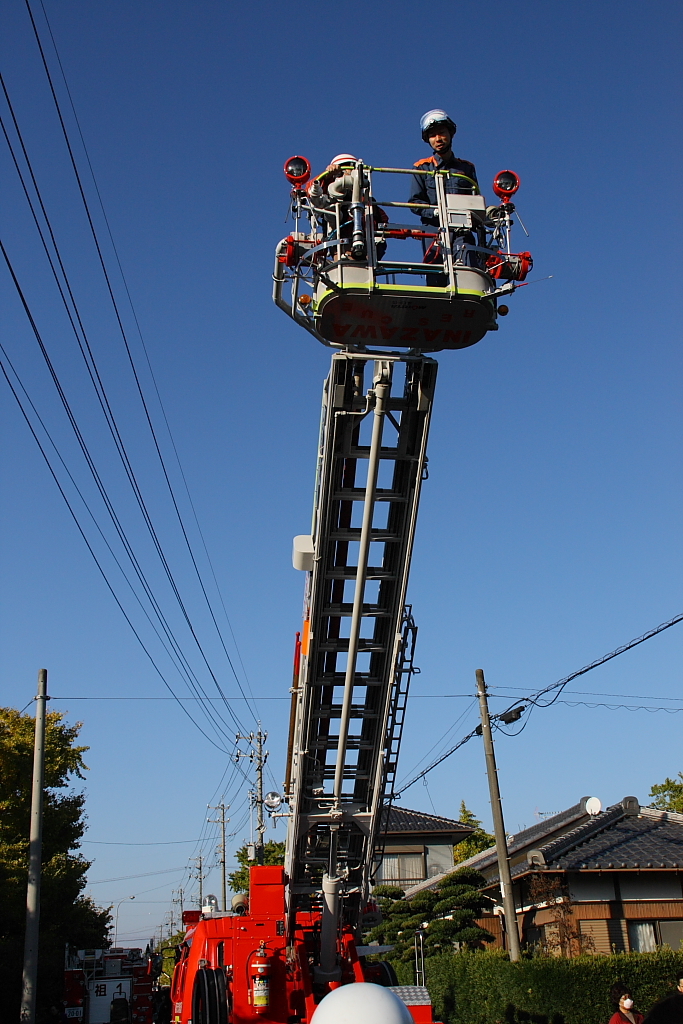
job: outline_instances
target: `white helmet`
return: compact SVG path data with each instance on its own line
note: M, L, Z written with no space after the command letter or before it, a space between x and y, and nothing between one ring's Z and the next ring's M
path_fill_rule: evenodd
M358 158L350 154L346 153L342 153L334 157L331 161L331 165L341 166L345 164L354 164L354 165L358 162Z
M424 141L427 142L430 134L437 125L445 124L453 135L456 133L457 127L455 123L444 110L436 108L429 111L424 114L420 120L420 130Z

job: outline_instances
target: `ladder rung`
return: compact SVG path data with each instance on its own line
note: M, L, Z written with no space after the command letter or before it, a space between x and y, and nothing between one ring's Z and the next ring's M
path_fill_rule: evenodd
M361 532L361 527L350 527L333 530L328 535L328 539L335 540L355 541L360 540ZM386 529L371 529L370 534L371 542L397 542L402 539L401 535Z
M333 500L364 501L366 492L364 488L346 488L333 494ZM375 493L375 500L386 502L406 502L408 498L407 494L388 489L378 488Z
M337 618L351 616L353 611L353 605L349 603L335 604L328 605L323 608L323 615ZM388 608L367 604L369 605L363 605L361 613L363 617L370 617L379 618L386 617L392 613Z
M322 675L314 679L309 679L306 685L316 687L343 686L345 681L345 677L344 673L338 673L331 675ZM385 686L384 679L364 677L362 673L355 673L355 686Z
M326 571L325 576L326 579L355 579L357 574L357 566L335 566ZM368 567L366 574L367 580L397 580L396 574L388 571L380 567Z
M312 717L320 719L337 718L341 718L342 705L324 705L320 707L312 712ZM358 705L352 705L350 713L351 718L358 719L377 719L379 716L377 712L373 710L366 710L364 706Z
M321 641L317 646L318 651L328 652L333 651L338 653L342 653L348 650L349 638L337 638L339 639ZM359 652L386 652L386 646L378 643L371 639L360 638L358 648Z

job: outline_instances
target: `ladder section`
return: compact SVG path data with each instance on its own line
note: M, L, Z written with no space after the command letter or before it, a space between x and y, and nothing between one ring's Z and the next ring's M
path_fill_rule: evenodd
M405 600L421 484L425 473L427 437L437 368L435 360L420 356L377 358L357 353L336 354L325 386L314 510L312 567L307 579L300 666L294 697L296 707L288 772L290 814L286 864L294 906L306 906L306 898L321 890L323 874L343 880L342 895L354 889L359 899L366 897L385 787L393 779L405 705L406 682L412 670L413 634L406 619Z

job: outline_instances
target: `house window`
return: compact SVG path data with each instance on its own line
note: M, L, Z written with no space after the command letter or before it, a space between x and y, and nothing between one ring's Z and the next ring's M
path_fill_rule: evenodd
M385 853L377 879L381 884L403 883L401 884L416 883L425 879L424 868L424 853Z
M629 921L628 928L629 940L631 951L638 952L652 952L656 951L657 945L657 940L655 930L655 922Z
M668 945L673 951L679 951L683 942L683 920L672 920L668 921L658 921L660 945Z
M676 951L680 951L683 940L683 920L665 920L648 922L632 921L628 922L628 932L631 951L644 952L652 952L657 948L665 945Z

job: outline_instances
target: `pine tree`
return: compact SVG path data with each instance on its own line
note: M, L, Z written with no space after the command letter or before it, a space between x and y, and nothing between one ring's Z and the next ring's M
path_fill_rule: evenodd
M459 864L478 853L491 847L495 844L495 837L483 830L481 821L467 807L462 799L459 814L459 821L475 829L467 838L454 846L453 851L454 865Z
M678 780L672 779L667 777L663 783L653 785L649 794L652 799L652 806L658 809L683 813L683 773L678 772Z
M480 873L467 868L461 868L446 876L436 888L424 890L408 901L402 889L390 886L377 886L373 892L373 898L377 900L383 915L383 922L370 932L369 941L377 940L381 944L392 944L395 948L386 958L411 962L414 956L414 937L416 929L424 927L426 931L425 953L427 957L457 948L455 944L472 949L480 948L482 943L493 941L493 936L476 924L476 918L480 917L490 900L479 891L486 881Z

